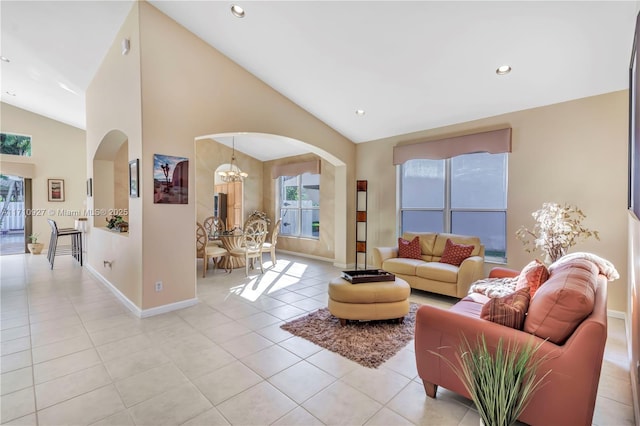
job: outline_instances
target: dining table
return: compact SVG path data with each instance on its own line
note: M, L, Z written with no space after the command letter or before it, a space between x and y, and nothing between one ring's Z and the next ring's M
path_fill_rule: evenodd
M236 232L234 233L221 233L216 236L221 242L223 247L230 252L234 249L242 248L243 238L243 234ZM244 268L246 264L245 257L228 256L221 257L219 263L219 267L227 269Z

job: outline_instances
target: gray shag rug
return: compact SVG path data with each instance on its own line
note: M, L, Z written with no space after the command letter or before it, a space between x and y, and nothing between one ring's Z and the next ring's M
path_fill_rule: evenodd
M304 316L283 324L281 328L293 334L356 362L366 367L377 368L395 354L414 338L415 322L415 314L420 305L415 303L410 303L410 311L404 318L403 323L399 324L395 320L383 321L349 321L346 326L341 326L339 320L332 315L327 308L323 308Z

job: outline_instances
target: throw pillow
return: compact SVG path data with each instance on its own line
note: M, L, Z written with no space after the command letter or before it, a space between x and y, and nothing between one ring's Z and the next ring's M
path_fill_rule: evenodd
M529 288L525 287L511 294L497 298L493 298L483 306L481 313L481 318L487 320L512 328L521 330L523 327L530 300L530 292Z
M470 245L458 244L454 243L451 239L447 239L444 250L442 256L440 260L441 263L446 263L458 266L467 258L470 256L475 247L474 245Z
M412 241L408 241L402 238L398 238L398 257L403 258L417 259L421 259L421 249L420 244L419 237L415 236Z
M533 297L541 285L549 279L549 271L545 265L537 259L536 259L525 266L520 273L516 286L516 290L526 287L529 287L530 291L530 296Z

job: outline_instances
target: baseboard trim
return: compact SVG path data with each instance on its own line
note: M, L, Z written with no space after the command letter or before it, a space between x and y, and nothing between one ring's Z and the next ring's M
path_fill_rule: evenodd
M625 321L625 328L626 326L626 313L622 311L612 310L607 310L607 316L614 318L621 319Z
M126 307L135 315L140 318L142 317L142 310L122 293L119 289L108 280L94 268L91 265L87 264L86 265L87 270L92 274L119 299L122 304Z
M278 249L276 253L276 258L278 252L289 254L294 256L307 258L328 262L334 262L334 259L308 254Z
M141 311L141 318L145 318L157 315L162 314L196 305L200 301L196 298L185 300L182 301L156 307L147 309Z
M93 275L109 290L113 293L120 302L136 316L139 318L146 318L193 306L200 302L197 298L190 299L142 310L122 293L119 289L103 276L94 268L90 265L86 264L87 270Z

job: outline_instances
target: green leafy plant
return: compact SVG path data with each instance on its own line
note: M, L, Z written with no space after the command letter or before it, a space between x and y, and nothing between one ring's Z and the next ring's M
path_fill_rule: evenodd
M538 370L541 364L546 360L546 356L536 356L542 343L537 345L529 344L520 346L510 342L505 345L502 339L498 341L495 351L491 351L487 344L484 335L479 335L474 346L464 337L453 361L438 353L429 351L443 359L460 379L471 397L485 426L505 426L513 424L524 410L551 370L547 370L544 374L539 375Z
M28 236L29 239L32 244L36 244L38 239L39 233L35 233Z
M122 216L118 215L114 215L109 218L106 218L107 224L107 228L110 229L115 229L117 230L122 228L123 227L128 228L128 223L124 220Z

